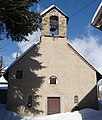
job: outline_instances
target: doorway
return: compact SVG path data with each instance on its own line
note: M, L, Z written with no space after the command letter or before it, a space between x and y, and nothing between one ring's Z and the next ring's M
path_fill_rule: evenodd
M47 100L47 113L48 115L53 114L60 113L60 97L48 97Z

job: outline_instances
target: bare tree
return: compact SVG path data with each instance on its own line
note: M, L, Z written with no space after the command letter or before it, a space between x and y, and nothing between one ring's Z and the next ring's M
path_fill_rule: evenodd
M4 57L0 56L0 78L2 76L3 64L3 58Z

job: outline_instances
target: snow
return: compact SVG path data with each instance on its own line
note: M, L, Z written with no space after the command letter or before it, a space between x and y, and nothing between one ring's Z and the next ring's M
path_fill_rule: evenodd
M8 85L6 84L0 84L0 90L7 90L8 89Z
M54 7L55 7L62 13L66 16L67 16L65 13L56 6L55 5L51 5L51 6L44 10L40 15L43 15L44 14Z
M55 6L56 5L52 5L49 7L41 13L41 15L45 14L45 13Z
M7 82L3 76L1 77L0 78L0 83L7 83Z
M70 112L62 113L51 115L39 117L31 116L25 116L23 117L13 112L6 110L6 105L4 105L0 104L0 120L102 120L102 111L98 111L93 109L88 108L78 111L72 112L72 113Z
M8 87L8 83L3 76L1 77L0 78L0 89L2 89L6 90Z
M102 6L102 1L99 6L94 15L92 19L92 22L91 23L93 24L96 17L98 13Z

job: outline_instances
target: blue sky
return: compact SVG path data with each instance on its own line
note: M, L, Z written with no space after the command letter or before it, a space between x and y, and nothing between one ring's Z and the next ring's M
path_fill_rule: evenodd
M69 19L68 26L68 40L75 48L80 53L94 66L101 72L102 72L102 62L101 64L102 58L102 36L102 31L99 30L91 26L91 21L94 14L99 5L102 0L40 0L40 3L36 5L32 8L40 12L41 12L51 5L54 4L60 8L64 13L68 15ZM3 48L1 49L0 50L0 56L3 56L4 58L4 64L5 66L9 66L14 60L15 53L18 52L21 54L37 40L39 36L40 32L38 31L31 36L31 35L27 38L29 38L29 42L24 42L20 43L12 42L11 40L7 39L0 41L0 48ZM93 2L92 3L92 4L89 3ZM87 5L90 4L89 6ZM86 7L87 6L89 7ZM78 12L79 11L81 12Z
M44 10L45 9L49 6L53 4L57 5L64 13L68 15L69 19L68 28L68 37L71 39L77 36L81 36L79 35L85 33L87 28L88 24L91 24L91 21L94 14L97 8L102 0L97 0L94 2L88 7L79 12L80 13L74 14L77 12L81 9L85 7L87 5L93 1L94 0L41 0L40 5L40 10ZM96 30L93 31L94 33L95 34L101 35L102 33L101 31ZM71 15L76 14L73 16Z

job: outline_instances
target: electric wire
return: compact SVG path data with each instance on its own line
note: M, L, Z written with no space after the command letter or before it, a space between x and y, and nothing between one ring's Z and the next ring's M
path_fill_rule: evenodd
M8 46L10 43L5 44L4 46L0 47L0 49L2 49Z
M27 44L26 45L22 45L22 49L23 48L29 45L35 41L39 40L41 38L39 37L36 38ZM8 55L14 52L15 51L19 51L21 54L20 49L21 48L17 49L13 49L12 51L6 52L5 56L6 55ZM32 46L31 44L30 48Z
M80 9L69 17L70 18L71 18L81 12L88 7L95 2L97 1L95 0L94 0L82 8Z
M87 8L97 0L94 0L82 8L80 9L69 17L70 18L71 18L81 12L85 9ZM32 41L26 45L22 46L22 48L28 45L29 44L30 44L36 40L40 39L39 38L35 38L37 39L34 39L34 41ZM9 52L6 54L4 55L7 55L17 50L15 49L13 49L13 50ZM0 50L0 52L4 51L8 50L7 49L5 50ZM8 44L6 46L5 44L2 48L6 47ZM1 49L1 48L0 47L0 49ZM20 51L20 50L19 49L19 51Z

